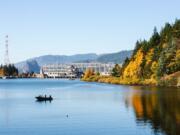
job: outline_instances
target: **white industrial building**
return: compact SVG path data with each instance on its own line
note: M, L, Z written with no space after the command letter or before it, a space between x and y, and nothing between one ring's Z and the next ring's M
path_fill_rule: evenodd
M71 65L63 64L53 64L49 65L46 65L41 68L41 74L45 74L47 77L54 78L75 78L77 76L75 70L76 72L76 68Z
M46 65L42 66L41 70L41 74L43 71L43 74L47 75L47 77L56 78L74 78L78 76L77 74L80 72L84 72L88 69L91 69L95 71L93 72L100 73L102 75L109 75L111 73L112 69L114 66L114 64L110 64L96 63L71 63L69 64L54 64Z
M111 72L114 66L114 64L110 64L100 63L74 63L73 65L81 71L84 72L88 69L92 69L95 73L100 73L102 75L107 75L111 74Z

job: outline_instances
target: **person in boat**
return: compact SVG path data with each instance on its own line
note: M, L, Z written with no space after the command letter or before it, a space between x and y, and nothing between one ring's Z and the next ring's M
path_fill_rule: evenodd
M43 95L45 96L41 95L37 96L39 97L34 97L38 100L36 101L52 101L53 99L51 95L50 94L48 98L47 95Z

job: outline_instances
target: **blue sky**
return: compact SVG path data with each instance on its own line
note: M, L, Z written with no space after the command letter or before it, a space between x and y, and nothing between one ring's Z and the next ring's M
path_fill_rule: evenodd
M180 1L178 0L27 0L0 0L0 63L3 63L4 57L4 38L7 33L9 36L9 49L10 61L14 63L29 58L47 54L70 55L80 53L89 53L93 52L98 54L115 52L123 50L133 49L135 42L139 39L147 39L151 36L154 26L157 26L159 31L166 21L172 23L176 18L180 18L180 7L179 9Z

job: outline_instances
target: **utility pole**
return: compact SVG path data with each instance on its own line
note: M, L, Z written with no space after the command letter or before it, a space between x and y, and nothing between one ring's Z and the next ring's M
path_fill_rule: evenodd
M6 35L5 38L5 52L4 63L5 65L9 65L10 64L9 55L9 48L8 50L9 44L8 35Z

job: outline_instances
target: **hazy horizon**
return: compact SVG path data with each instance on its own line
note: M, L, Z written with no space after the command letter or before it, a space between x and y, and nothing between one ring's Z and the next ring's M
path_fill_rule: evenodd
M10 61L14 63L34 57L45 55L69 55L91 53L103 54L106 53L118 52L122 50L129 50L133 49L136 41L140 39L148 39L152 34L154 27L156 26L159 32L166 22L173 23L176 18L180 18L179 11L179 7L180 1L175 0L169 1L165 1L161 0L157 1L154 0L150 1L145 1L141 0L131 1L105 0L95 0L87 1L79 0L75 1L71 0L65 1L54 0L50 1L45 1L41 0L37 1L33 0L29 1L17 0L13 1L7 0L0 3L0 16L1 20L0 27L0 63L3 63L4 59L5 45L5 35L9 34L9 53Z

